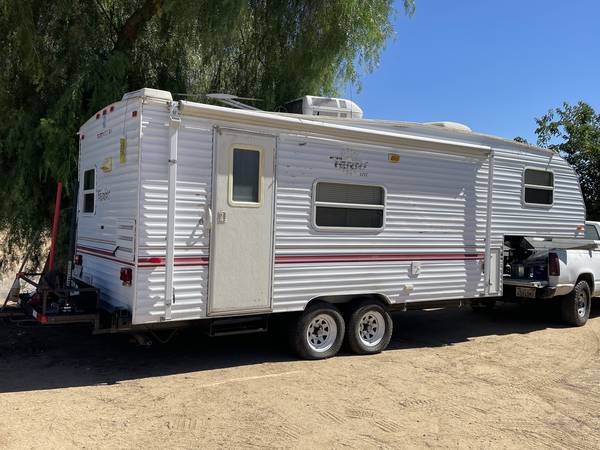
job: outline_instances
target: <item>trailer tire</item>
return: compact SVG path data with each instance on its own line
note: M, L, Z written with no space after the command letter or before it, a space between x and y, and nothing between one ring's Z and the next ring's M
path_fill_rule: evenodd
M584 326L589 317L591 306L591 296L590 289L587 282L584 280L579 280L571 292L561 298L561 315L564 322L573 326Z
M344 320L338 308L330 304L322 303L318 303L307 308L298 318L295 324L291 329L290 341L295 352L303 359L316 360L329 358L336 355L340 349L344 339L345 327Z
M358 304L356 308L352 313L348 322L346 333L348 346L353 353L358 354L374 354L379 353L387 348L391 338L393 329L393 321L388 311L381 304L370 301L366 301Z

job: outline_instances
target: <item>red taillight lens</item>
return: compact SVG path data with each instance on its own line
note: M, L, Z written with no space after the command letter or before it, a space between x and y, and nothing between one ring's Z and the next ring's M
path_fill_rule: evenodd
M548 271L550 276L559 276L560 274L560 261L558 256L557 253L551 252L550 251L548 258L549 258Z
M82 265L82 255L75 255L73 261L74 265Z
M131 285L132 281L132 269L130 268L121 268L120 271L120 280L122 281L123 285Z

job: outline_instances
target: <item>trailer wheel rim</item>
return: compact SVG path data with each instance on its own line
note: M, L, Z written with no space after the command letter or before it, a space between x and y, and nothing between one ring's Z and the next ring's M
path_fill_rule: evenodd
M315 317L312 320L309 324L306 335L308 345L314 352L325 352L333 346L337 338L338 332L338 328L335 319L331 316L327 314L320 314Z
M361 318L358 322L358 328L357 333L362 344L368 347L373 347L378 345L383 340L386 330L386 323L383 315L378 311L368 310Z
M576 298L578 316L581 318L585 317L587 310L587 297L585 292L581 291L579 291Z

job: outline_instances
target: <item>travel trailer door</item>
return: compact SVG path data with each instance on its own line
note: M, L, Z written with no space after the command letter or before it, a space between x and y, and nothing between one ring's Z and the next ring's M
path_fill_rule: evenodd
M277 140L273 136L222 129L217 129L214 150L212 231L211 236L208 315L241 314L271 310L271 283L273 256L274 155Z

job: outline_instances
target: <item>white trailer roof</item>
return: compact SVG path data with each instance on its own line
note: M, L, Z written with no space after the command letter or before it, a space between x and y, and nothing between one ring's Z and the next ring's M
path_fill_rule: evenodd
M295 132L303 134L323 136L338 139L385 146L406 146L428 150L436 150L445 152L468 153L487 155L492 151L490 146L449 139L421 136L393 131L361 127L350 124L342 124L338 122L326 122L313 117L287 115L258 111L239 110L223 107L186 101L178 101L180 113L225 122Z
M538 153L553 155L553 151L528 144L524 144L508 139L486 134L442 127L438 124L366 119L346 119L258 111L242 110L182 100L176 103L182 113L217 121L282 130L304 134L385 146L408 146L420 149L453 153L470 153L484 156L492 152L492 145L507 145ZM138 97L152 98L161 101L173 102L171 92L149 88L144 88L124 94L122 100L129 100Z

